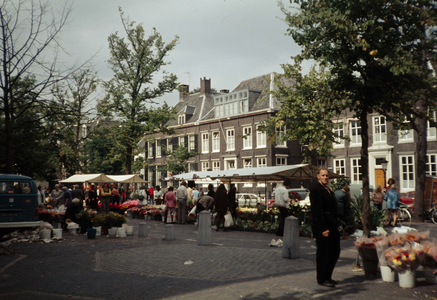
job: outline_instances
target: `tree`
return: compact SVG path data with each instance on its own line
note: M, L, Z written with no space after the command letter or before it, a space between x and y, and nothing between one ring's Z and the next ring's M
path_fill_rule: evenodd
M92 100L91 95L96 91L99 81L95 73L88 69L84 69L73 73L71 76L62 82L55 85L52 92L56 100L53 105L57 106L56 110L64 112L60 115L56 115L52 122L46 122L48 131L54 130L59 133L53 141L53 146L59 149L59 158L68 174L73 174L77 171L82 171L82 166L88 161L84 156L84 144L87 138L87 125L95 116L94 108L90 106Z
M188 151L187 147L182 146L178 146L174 151L170 152L167 159L166 160L166 164L165 168L162 168L161 171L167 171L171 172L175 175L177 174L181 174L188 171L187 164L187 162L190 158L198 156L200 153L193 151Z
M114 73L114 78L103 84L108 96L100 105L104 114L114 117L119 122L117 139L114 150L125 157L124 172L130 175L134 156L134 152L141 137L145 134L159 131L167 133L174 132L165 125L167 121L174 118L174 109L165 104L157 108L150 107L153 104L157 104L156 99L167 93L171 92L178 87L177 77L164 71L160 73L161 68L168 64L164 59L177 43L178 37L169 43L164 43L160 34L153 27L153 32L149 37L145 38L145 30L141 24L137 25L127 19L119 7L121 20L126 34L126 39L119 37L118 32L111 34L108 38L110 54L109 65ZM154 86L154 81L156 77L162 78Z
M370 202L369 195L368 160L368 132L367 115L377 108L388 115L392 113L392 106L403 107L402 102L405 94L414 94L419 92L429 74L423 67L428 59L435 62L435 53L432 52L436 45L435 33L436 9L433 1L419 0L404 2L395 1L325 0L314 1L296 0L298 7L297 12L289 12L282 6L289 27L288 32L299 46L303 47L301 54L295 58L299 60L314 59L332 67L331 73L335 75L330 81L331 89L340 93L345 91L351 95L346 106L352 110L361 122L361 135L362 141L361 156L363 189L364 197L363 201L364 217L363 226L365 234L369 235ZM428 56L424 56L424 51ZM338 99L334 103L342 100ZM425 32L429 33L426 37Z
M1 137L4 144L5 156L4 171L8 173L16 173L16 167L14 149L14 143L21 128L26 124L36 124L46 117L40 109L48 106L50 101L46 99L47 93L54 84L68 75L68 70L62 70L57 65L57 55L58 43L56 39L67 20L71 8L66 4L57 19L50 17L50 8L48 4L32 1L11 1L5 0L0 6L0 51L1 55L0 66L0 91L1 110L4 117L4 136ZM57 50L53 52L53 59L47 61L45 56L54 46ZM27 113L26 123L18 123L17 120ZM38 110L38 114L32 114L34 109ZM26 100L20 99L25 94ZM24 86L22 82L28 82ZM52 114L57 112L49 112Z

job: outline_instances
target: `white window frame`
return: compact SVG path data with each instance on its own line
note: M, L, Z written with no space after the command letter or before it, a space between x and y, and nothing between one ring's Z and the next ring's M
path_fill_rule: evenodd
M414 163L415 158L414 155L401 155L399 156L400 172L400 191L403 192L407 192L415 189L415 161Z
M180 136L179 139L179 146L185 147L185 136Z
M214 131L216 132L212 132L212 152L220 152L220 132L218 131Z
M153 158L153 143L149 141L148 144L148 158Z
M170 152L168 153L173 152L174 148L173 150L173 145L171 143L171 138L170 138L168 139L167 140L167 151Z
M178 118L178 125L186 124L185 123L185 115L183 114L181 115L179 115Z
M373 130L373 143L386 143L387 141L387 125L386 118L383 116L375 116L372 118Z
M189 135L188 139L189 139L188 145L189 149L189 151L194 151L195 147L195 135Z
M161 157L162 155L162 151L161 140L155 140L156 148L156 157Z
M228 159L224 159L224 170L238 169L237 168L237 162L236 158L226 158ZM234 166L232 169L231 164L232 162Z
M285 157L276 157L276 166L282 166L287 165L287 158Z
M286 127L287 126L283 125L279 128L277 128L275 127L276 145L276 147L286 147L287 145L287 141L280 142L280 139L281 137L286 135Z
M400 130L398 131L399 141L401 143L410 143L414 142L414 132L411 128L410 130Z
M431 153L433 154L427 154L426 159L426 174L428 175L437 176L437 154L435 153Z
M359 120L351 120L349 123L349 127L350 131L349 132L351 141L350 144L352 146L356 146L361 145L362 141L361 140L361 125Z
M203 161L201 162L202 166L202 171L208 171L209 167L209 161Z
M216 160L214 161L212 161L212 171L220 171L220 161Z
M351 183L358 184L362 183L362 171L361 158L351 158Z
M253 167L252 163L252 159L250 158L243 158L243 168L251 168Z
M333 171L338 174L341 175L346 175L345 172L346 168L345 159L334 159L333 162Z
M267 167L267 157L257 157L257 167Z
M202 153L209 153L209 133L201 133L202 139Z
M335 136L336 136L335 141L339 143L334 143L333 146L335 148L343 148L345 144L344 141L345 140L340 138L340 137L344 137L344 123L340 122L342 123L336 123L335 122L333 131Z
M249 127L243 127L243 149L252 149L252 128L251 126Z
M227 147L226 151L234 151L235 149L235 129L227 129L226 131Z
M426 134L427 140L435 140L437 139L436 132L436 128L434 127L430 127L430 123L428 120L426 123ZM431 110L429 113L432 120L435 121L436 119L436 112L435 110Z
M258 148L266 148L267 146L267 141L266 132L257 131L259 126L260 125L256 126L257 130L256 140L257 145L255 146Z
M317 166L318 168L323 167L327 167L327 160L324 158L321 158L317 159Z

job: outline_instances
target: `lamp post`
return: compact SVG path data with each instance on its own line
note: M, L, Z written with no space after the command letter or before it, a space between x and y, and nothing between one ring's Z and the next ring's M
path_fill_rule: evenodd
M388 161L385 158L380 161L384 174L384 189L385 191L386 183L386 173Z

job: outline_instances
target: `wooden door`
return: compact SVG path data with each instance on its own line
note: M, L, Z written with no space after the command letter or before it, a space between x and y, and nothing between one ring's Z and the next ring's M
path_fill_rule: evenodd
M376 185L380 185L384 191L385 184L384 181L384 171L381 169L375 169L375 187L376 189Z

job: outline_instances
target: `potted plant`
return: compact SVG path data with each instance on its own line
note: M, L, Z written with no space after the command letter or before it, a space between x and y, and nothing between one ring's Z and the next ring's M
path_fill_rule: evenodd
M102 226L105 222L104 215L102 214L94 214L92 221L93 228L97 229L96 236L100 236L102 231Z
M82 210L84 211L80 211L77 215L77 220L79 224L81 229L81 234L86 233L87 229L92 227L92 225L93 213L87 210Z

